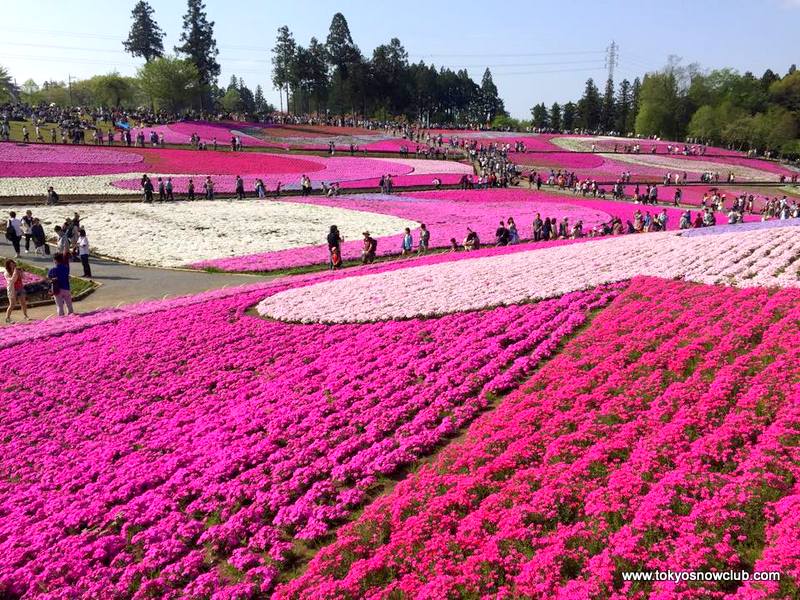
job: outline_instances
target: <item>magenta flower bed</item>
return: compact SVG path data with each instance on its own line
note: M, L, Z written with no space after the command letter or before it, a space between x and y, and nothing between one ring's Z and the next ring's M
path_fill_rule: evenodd
M800 561L797 551L800 405L795 401L800 368L794 358L800 350L800 291L721 288L639 277L624 292L530 381L470 427L463 443L448 448L433 462L368 507L358 520L339 531L336 542L321 551L301 577L277 589L276 598L480 597L525 598L797 598ZM780 571L781 582L632 583L623 581L623 571L726 571Z
M188 150L166 150L161 152L174 154L158 155L159 162L149 161L153 172L195 172L201 175L212 174L216 192L231 193L235 190L235 177L238 173L244 179L246 191L253 193L256 179L261 178L267 187L273 190L280 181L285 189L299 189L302 174L308 175L314 184L321 185L322 180L328 183L348 180L363 181L364 185L377 184L381 175L389 173L400 175L412 172L413 166L378 159L347 157L318 158L312 157L297 158L270 154L246 153L203 153L202 159L198 160L197 152ZM140 178L114 182L114 186L135 190L140 190ZM176 192L186 192L189 177L174 177L173 182ZM202 180L195 177L194 181L198 194L202 189ZM429 183L435 175L427 175Z
M378 194L324 198L314 197L301 199L305 203L339 207L404 217L413 222L424 222L431 232L430 248L450 246L450 238L455 237L459 245L466 235L468 226L476 231L483 243L493 244L495 231L500 221L512 216L517 223L522 238L532 237L532 223L538 211L545 217L570 218L570 224L582 218L586 230L609 219L608 206L618 207L613 214L626 211L623 204L605 203L605 207L582 201L578 203L566 198L516 189L473 191L451 190L384 196ZM238 257L204 261L192 264L194 268L213 268L229 271L267 271L323 263L327 260L328 252L325 245L320 245ZM362 246L360 231L342 231L347 241L342 246L343 259L354 259L360 257ZM383 255L400 253L402 234L380 238L378 245L378 254ZM418 241L418 233L415 228L413 235Z
M602 155L594 154L578 153L565 151L557 153L543 153L539 154L510 152L509 156L511 160L527 169L535 168L545 181L550 168L557 169L597 169L604 166L606 162Z
M210 144L215 137L219 145L230 146L230 138L234 135L238 135L244 146L267 146L267 143L246 133L246 130L259 125L255 123L227 121L214 123L201 121L183 121L166 125L159 125L141 128L145 133L147 145L149 142L149 134L153 131L159 134L163 134L165 143L174 144L190 144L191 134L197 134L203 142Z
M563 299L424 320L344 326L294 325L243 316L243 309L264 296L262 290L182 305L172 300L168 310L127 317L71 332L69 344L81 349L63 369L64 338L56 336L0 349L4 361L14 365L14 376L2 389L0 512L0 595L11 597L211 597L251 597L270 593L282 568L291 568L294 545L301 540L315 541L366 499L380 477L430 451L486 406L492 394L512 387L585 320L589 310L603 306L617 294L618 286L566 295ZM291 284L269 285L274 293Z
M460 183L462 175L453 173L429 174L416 174L412 173L407 175L392 176L393 186L394 189L399 189L416 186L430 186L434 185L434 179L439 178L441 185L456 185ZM346 181L342 182L340 187L344 189L372 187L379 191L380 177L374 178Z
M88 146L26 145L10 143L0 143L0 177L29 177L53 175L88 175L112 173L139 168L143 160L142 155L125 151Z

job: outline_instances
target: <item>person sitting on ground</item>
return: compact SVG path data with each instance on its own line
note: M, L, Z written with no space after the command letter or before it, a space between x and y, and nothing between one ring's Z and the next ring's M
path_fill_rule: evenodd
M558 239L567 239L569 235L569 228L568 219L566 216L558 226Z
M478 250L480 247L480 243L479 238L477 233L469 228L468 229L468 233L463 243L465 250L469 251L474 250Z
M371 237L369 231L365 231L362 235L364 236L362 254L362 264L370 264L374 262L376 255L377 245L377 241Z
M450 243L450 247L449 251L452 252L456 252L460 249L459 248L456 238L451 238Z
M501 221L496 231L496 246L504 246L508 245L510 239L510 235L508 230L505 225L505 221Z
M55 191L53 186L48 186L47 193L47 198L46 203L49 205L54 205L58 203L59 197Z

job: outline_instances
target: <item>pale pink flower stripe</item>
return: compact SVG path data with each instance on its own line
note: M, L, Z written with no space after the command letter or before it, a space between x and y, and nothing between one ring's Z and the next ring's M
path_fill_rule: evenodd
M404 217L414 222L426 224L431 232L430 248L448 247L453 236L460 245L470 227L478 233L482 243L493 244L495 231L500 221L512 216L517 221L521 238L532 237L532 223L538 211L545 217L570 218L570 224L582 218L586 230L610 219L609 214L633 214L630 206L608 202L596 204L584 201L576 202L562 197L515 189L468 191L455 190L384 196L374 195L342 196L330 199L315 197L286 201L300 201L304 203L345 208ZM201 268L211 267L227 271L266 271L322 263L328 259L327 247L322 243L317 246L192 263L192 267ZM346 259L359 258L362 249L361 231L342 231L346 241L342 248L342 256ZM378 254L383 255L399 253L403 234L380 238L378 242ZM321 243L327 232L320 232ZM413 236L418 239L416 228Z
M766 228L707 236L686 237L671 233L632 234L615 239L598 240L587 247L572 245L477 259L463 264L441 264L386 273L365 275L346 281L329 281L276 294L263 300L257 309L263 316L295 322L357 322L434 315L559 296L567 292L630 279L635 276L652 274L712 284L725 284L743 287L800 287L800 229L791 226L783 228ZM400 290L413 290L414 294L401 294Z
M95 325L113 322L129 317L164 312L176 308L192 306L213 300L223 299L253 291L274 293L285 288L286 279L280 278L273 282L264 282L254 279L255 283L223 288L186 296L181 296L164 300L150 300L84 313L80 312L68 318L49 318L4 329L0 341L0 349L36 339L40 339L83 330ZM497 256L517 252L527 246L519 245L496 248L487 247L471 252L429 254L402 261L383 262L371 265L359 266L333 272L327 271L294 276L290 280L294 286L309 285L324 280L342 279L370 273L379 273L416 266L421 266L472 259L489 256ZM591 241L588 237L577 240L559 240L538 243L536 247L551 247Z
M278 599L499 597L571 600L581 598L796 598L800 559L796 549L800 510L799 404L797 398L800 307L800 291L721 288L639 277L575 339L525 385L471 425L463 443L448 447L441 455L366 508L360 519L338 531L337 541L320 552L303 575L275 591ZM728 571L779 570L782 581L765 583L625 583L622 571Z
M126 317L70 333L69 369L64 366L64 338L52 337L0 350L2 363L13 366L13 376L0 391L5 418L0 423L0 515L0 595L11 597L263 597L271 592L281 568L290 567L294 542L318 540L366 500L378 479L430 451L487 406L490 395L511 388L557 348L562 339L586 321L588 311L606 305L622 288L614 286L537 304L452 315L433 320L332 327L292 325L246 317L242 313L263 291L172 306L157 313ZM274 283L269 288L275 291L294 284Z

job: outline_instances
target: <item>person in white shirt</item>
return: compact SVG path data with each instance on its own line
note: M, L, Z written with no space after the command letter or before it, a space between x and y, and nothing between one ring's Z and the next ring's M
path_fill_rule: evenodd
M80 228L78 240L77 241L78 251L83 268L83 276L87 278L92 278L90 263L89 262L89 241L84 228Z

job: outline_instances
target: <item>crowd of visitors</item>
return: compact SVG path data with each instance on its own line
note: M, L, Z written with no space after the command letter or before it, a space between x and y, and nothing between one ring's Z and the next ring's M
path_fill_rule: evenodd
M51 296L55 302L58 316L74 313L70 284L70 261L80 261L83 269L83 277L91 279L90 246L89 238L78 213L74 213L73 217L65 219L63 225L56 225L53 229L52 242L55 246L53 257L53 267L47 271L47 281ZM25 239L25 253L31 253L35 255L50 255L50 245L39 217L34 217L31 210L27 210L24 216L18 218L15 211L11 211L6 226L6 237L11 243L16 253L15 258L20 258L21 248L21 241ZM22 309L24 318L28 319L27 308L27 293L25 288L23 267L14 259L6 259L5 268L6 293L8 301L5 322L10 324L13 311L18 306Z

